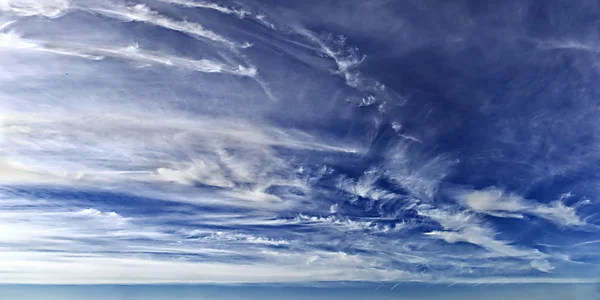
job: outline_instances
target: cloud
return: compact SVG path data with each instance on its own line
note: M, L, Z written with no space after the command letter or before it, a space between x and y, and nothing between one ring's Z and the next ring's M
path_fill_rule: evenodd
M242 9L239 9L222 6L218 4L209 2L200 1L178 0L159 0L167 3L181 5L186 7L201 8L214 10L226 14L230 14L235 15L240 18L243 18L251 14L251 13Z
M567 40L565 41L535 41L541 49L547 50L566 49L580 50L585 51L597 52L600 50L595 45L591 45L587 43L583 43L579 41L573 40Z
M327 280L333 276L341 280L357 281L377 279L386 280L409 278L410 274L403 271L361 268L368 259L338 251L327 251L299 248L289 251L284 248L275 251L272 246L287 247L293 245L293 241L228 230L193 229L196 225L183 222L173 215L167 220L137 216L126 217L116 212L87 207L78 201L79 208L59 200L50 200L32 205L23 206L24 201L6 201L10 198L4 195L1 200L0 226L4 228L0 236L3 242L3 250L0 254L1 270L0 283L87 283L204 283L261 282L302 282L309 278L315 281ZM197 217L201 220L205 214L199 211ZM246 257L241 264L235 257ZM309 268L305 263L312 260Z
M338 208L338 204L333 204L332 206L331 204L329 211L331 214L335 214L337 212Z
M548 261L544 260L535 260L531 261L531 266L534 268L547 273L555 269Z
M346 38L343 36L339 36L336 38L329 36L322 40L309 31L304 30L300 33L305 35L318 45L325 55L333 60L337 67L337 72L344 77L347 85L351 87L357 88L361 87L365 84L361 74L356 68L364 61L365 57L364 55L360 55L357 48L349 48L345 46L345 42ZM328 45L327 42L331 42L331 45Z
M204 239L202 240L213 242L211 241L222 242L238 242L254 244L270 245L275 246L285 245L289 245L291 243L289 241L282 239L273 239L241 233L237 233L225 232L219 231L215 232L203 230L194 230L189 234L188 239L192 238Z
M597 279L589 278L583 278L563 277L559 278L555 277L487 277L483 278L460 278L452 279L452 278L436 281L439 283L452 283L477 284L545 284L572 284L597 283L598 281Z
M33 208L20 206L0 201L0 205L3 205L3 211L0 215L0 223L4 229L0 235L0 239L4 242L7 249L26 249L30 248L67 251L98 248L93 243L113 241L118 244L119 240L124 241L131 239L163 239L168 235L148 228L143 228L132 223L127 219L114 212L103 212L93 208L65 208L57 207L51 203L37 203Z
M207 73L227 73L235 75L246 76L252 77L257 75L257 71L253 66L246 67L239 65L237 67L229 66L225 64L205 59L197 60L154 52L140 49L137 45L119 48L110 46L101 46L42 41L33 41L25 40L21 38L13 32L5 34L0 32L0 47L9 48L22 51L28 49L36 51L52 53L59 55L71 56L93 60L102 60L107 57L150 65L159 65L178 68Z
M488 251L495 256L504 257L513 257L530 261L532 267L541 271L546 272L553 269L547 260L549 256L536 249L521 248L513 246L508 242L495 239L496 233L493 229L486 225L474 214L462 211L454 212L448 209L432 208L426 205L422 205L416 210L420 215L425 216L435 221L441 225L445 231L436 230L424 233L425 235L443 240L451 244L459 242L465 242L479 246Z
M7 12L14 15L26 17L29 16L42 16L50 18L57 18L65 14L70 8L70 1L66 0L2 0L0 3L0 11Z
M238 282L251 283L304 282L307 277L315 281L322 281L333 277L346 281L359 281L363 279L391 280L405 278L407 273L399 271L367 270L352 268L350 264L344 264L341 259L331 258L325 260L330 266L310 264L311 267L276 263L258 263L240 264L191 261L159 261L140 258L102 257L82 257L68 253L59 256L46 253L26 252L3 252L0 256L4 269L14 273L10 276L0 276L0 282L6 283L53 284L120 284L127 283L131 284L140 283L234 283ZM45 274L54 274L50 278Z
M493 237L493 233L483 228L472 227L457 231L432 231L424 234L430 236L439 238L449 243L465 242L480 246L485 249L493 253L501 256L516 257L521 257L526 258L539 255L541 254L537 251L533 250L521 250L508 245L508 242L495 240ZM532 264L533 267L540 266L540 264ZM545 266L543 269L547 269Z
M242 19L250 17L254 18L257 21L264 26L273 30L277 29L274 23L268 20L266 16L262 14L254 14L246 9L220 5L216 3L200 1L180 0L158 0L163 2L193 8L198 8L214 10L224 14L234 15L239 18ZM244 43L249 47L252 44L248 43Z
M261 24L266 27L271 29L276 30L277 27L276 26L273 22L269 21L267 17L264 15L258 14L260 15L256 15L256 20Z
M300 214L294 218L294 222L297 223L312 225L320 225L317 227L322 227L322 225L332 226L342 231L365 230L373 232L383 232L381 233L397 231L407 228L406 223L396 223L392 225L381 225L374 221L368 221L354 220L347 218L341 218L334 216L323 217L319 216L308 216Z
M197 23L186 21L177 21L162 15L143 4L138 4L130 6L113 6L106 8L96 7L88 8L89 11L128 22L142 22L187 34L193 37L204 39L223 44L230 47L234 47L238 46L236 43L212 31L205 28L201 25Z
M519 195L508 193L496 187L492 187L481 190L461 191L456 197L462 204L477 212L502 217L523 218L523 214L532 215L546 219L560 226L581 226L585 224L577 214L575 208L564 205L563 201L564 197L558 200L553 201L548 204L537 203L533 201L525 199Z
M221 167L216 162L197 160L189 166L182 169L158 168L156 172L157 177L163 180L188 185L192 185L200 183L212 186L221 187L225 188L234 186L233 181L227 178L221 171Z
M428 155L426 151L422 151L419 145L411 142L400 142L389 150L385 164L386 170L385 175L394 182L409 193L413 197L426 201L432 200L442 179L451 172L451 167L458 162L445 155Z
M29 169L21 164L15 162L11 162L3 160L0 160L0 170L3 170L0 174L0 183L4 184L17 183L28 182L37 183L50 182L60 180L61 174L54 174L43 171Z
M156 116L151 114L96 117L90 119L84 115L72 114L69 118L58 114L25 115L13 114L1 116L4 152L11 161L10 170L21 177L20 184L39 183L41 179L58 184L89 184L96 186L112 183L116 187L139 183L159 183L189 186L203 185L221 188L205 201L224 201L231 204L244 205L274 202L281 202L282 198L295 199L300 191L307 191L307 180L313 175L296 173L295 166L285 161L276 148L283 148L299 151L347 152L347 148L326 144L302 132L283 130L265 125L252 124L237 120L218 120L214 118L188 120L176 117ZM55 153L52 161L45 160L43 153ZM175 186L171 188L175 194L179 194ZM196 198L185 193L181 196ZM29 153L32 147L37 150Z
M378 189L376 184L380 177L379 171L375 169L372 169L365 172L357 181L349 178L343 177L338 181L337 187L342 190L356 197L366 198L373 201L384 200L389 200L398 196L393 193L379 188Z

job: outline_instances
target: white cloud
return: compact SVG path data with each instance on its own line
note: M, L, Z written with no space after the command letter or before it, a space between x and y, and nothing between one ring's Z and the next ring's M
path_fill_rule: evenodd
M482 190L460 191L456 197L462 204L477 212L489 214L494 216L503 217L523 218L523 214L534 215L548 220L562 226L580 226L585 224L577 214L575 208L564 205L561 199L553 201L548 204L539 203L525 199L518 195L509 193L494 187Z
M532 267L544 272L546 272L552 268L549 263L545 260L549 255L543 253L536 249L531 249L513 246L509 242L495 239L496 232L491 228L483 223L475 214L462 211L453 211L445 209L433 208L431 206L421 205L417 210L419 215L428 217L441 225L446 231L439 231L437 230L424 233L428 236L441 239L451 244L459 242L465 242L479 246L490 252L493 256L504 257L511 257L528 260L530 261Z
M309 278L313 281L323 281L332 278L343 281L386 280L402 280L411 277L407 272L357 268L358 264L345 262L343 257L327 257L322 264L315 264L257 263L236 263L200 262L180 260L167 260L159 261L140 258L127 258L95 256L83 257L66 253L59 255L46 253L26 252L1 252L0 257L3 272L0 276L0 282L5 283L82 284L167 283L234 283L238 282L253 283L302 282Z
M265 15L259 14L260 15L256 15L256 19L259 23L268 28L275 30L276 28L275 24L273 22L269 21L267 17Z
M188 234L188 238L196 238L211 242L213 241L218 242L239 242L253 244L271 245L276 246L284 245L288 245L291 243L287 240L283 239L274 239L242 233L231 232L199 230L194 230Z
M504 193L498 189L487 189L489 190L476 191L460 196L460 200L465 202L464 203L474 210L479 212L483 211L492 210L508 211L515 212L523 209L524 205L520 197L513 195L503 195Z
M0 179L9 182L11 176L18 176L20 184L37 183L43 180L48 183L63 184L84 184L98 186L109 184L116 188L138 183L159 183L192 186L200 184L222 188L202 201L224 201L230 204L245 205L264 203L279 203L288 207L295 202L283 203L281 197L298 198L291 190L306 191L311 174L299 174L273 147L281 147L294 150L327 151L350 151L346 148L322 143L315 138L301 132L285 131L265 125L252 124L236 120L219 120L212 118L189 120L177 117L157 116L150 114L123 116L88 117L72 113L69 117L58 114L25 115L13 114L0 116L3 152L5 156L11 163L4 162L2 167L10 172L5 172ZM54 153L53 160L46 160L43 153ZM268 191L271 187L279 187L278 195ZM180 190L171 188L172 196L176 196ZM192 194L183 193L183 197L198 198Z
M559 277L483 277L481 278L451 278L440 280L436 280L437 283L453 283L476 284L474 285L481 284L541 284L545 283L550 284L563 284L592 283L596 283L599 281L595 278L587 278Z
M13 202L14 206L6 205L5 200L0 200L0 205L4 204L3 210L0 214L0 223L3 229L0 234L0 238L6 247L17 249L35 248L40 249L67 250L80 250L84 248L92 249L94 246L86 241L91 240L96 242L123 239L143 238L162 239L168 235L133 224L127 219L114 212L103 212L93 208L71 208L57 207L49 203L38 203L32 207L22 207Z
M534 40L534 42L538 44L538 47L545 50L564 49L570 49L586 51L598 52L599 48L595 45L590 43L585 43L580 41L574 40L554 41L550 40L548 41Z
M371 95L368 95L368 96L361 98L361 102L359 105L359 107L369 106L375 104L377 100L376 100L375 96Z
M295 242L282 238L266 237L243 232L205 229L192 230L190 225L173 225L178 216L167 214L171 221L145 217L125 217L115 212L88 208L74 209L72 204L67 206L63 201L38 202L35 206L23 206L24 201L10 201L5 197L0 200L3 209L0 213L0 239L3 243L0 253L0 283L57 283L80 284L105 283L198 283L207 282L222 283L245 282L297 282L327 280L331 279L356 281L373 280L404 280L413 276L409 272L367 267L372 258L353 255L338 251L328 251L316 250L305 247L273 250L272 246L291 246ZM230 261L238 255L255 258L241 263ZM200 261L194 258L194 254L211 258ZM198 212L197 218L202 218L204 213Z
M40 46L34 42L23 39L20 36L13 32L9 32L7 33L0 33L0 49L9 49L23 51L27 50L31 50L50 53L61 55L77 57L94 60L100 60L104 58L103 56L99 56L83 53L85 52L75 49L71 49L55 47L55 48L50 47Z
M327 57L333 60L337 69L333 72L344 78L346 85L353 88L363 91L369 91L376 94L370 94L360 98L360 102L359 106L368 106L373 104L378 100L376 96L379 95L384 99L391 99L398 100L399 98L396 92L386 88L386 86L371 78L362 75L359 69L360 65L364 62L366 55L361 55L358 48L346 45L346 37L342 35L335 36L327 35L320 37L305 29L296 29L297 33L306 37L316 44L322 53ZM259 19L265 26L274 28L273 24L267 22L263 19Z
M322 226L323 225L331 226L339 228L340 230L347 231L364 230L374 232L383 232L381 233L398 231L406 228L408 226L404 223L398 223L391 225L382 225L373 221L363 220L353 220L349 218L341 218L334 216L323 217L319 216L310 216L299 214L294 220L295 223L310 224Z
M531 266L536 269L547 273L555 269L547 260L534 260L532 261L531 262Z
M226 45L230 47L237 47L236 43L212 31L205 28L200 24L187 21L177 21L160 14L143 4L137 4L130 6L112 6L108 8L95 7L93 8L87 8L92 12L98 13L110 17L119 19L125 21L129 21L142 22L187 34L193 37L206 39Z
M235 15L240 18L243 18L251 14L250 12L240 9L232 8L219 5L215 3L201 1L179 0L159 0L167 3L179 5L188 7L209 9L217 11L226 14L230 14Z
M359 49L345 48L345 37L341 36L335 41L340 45L340 49L336 50L332 47L327 45L325 41L318 38L309 31L304 30L299 33L303 34L319 45L324 54L333 59L337 67L337 72L343 76L347 85L355 88L360 87L363 83L361 73L355 69L365 60L365 56L361 56L358 52ZM333 39L330 36L329 39Z
M391 123L392 128L398 135L400 137L404 139L409 140L415 142L422 143L422 141L416 137L403 133L401 133L403 127L399 122L395 121Z
M32 182L39 183L46 182L50 182L60 179L55 174L45 173L47 172L33 170L26 167L21 164L14 162L9 162L4 160L0 160L0 183L5 184L27 182Z
M235 186L232 180L227 178L221 171L221 166L209 160L205 161L201 160L197 160L189 166L182 169L158 168L156 171L157 178L167 181L188 185L192 185L200 183L213 186L226 188Z
M485 249L493 253L502 256L525 258L540 256L540 252L536 250L524 250L508 245L508 242L500 241L493 238L494 233L485 228L472 227L459 231L432 231L424 234L430 236L439 238L449 243L465 242L480 246Z
M338 208L338 204L333 204L332 206L331 204L329 211L331 214L335 214L337 212Z
M316 261L320 258L320 257L316 255L314 256L309 257L309 260L308 258L306 265L307 263L307 265L312 263Z
M42 16L52 18L56 18L61 16L70 9L70 1L66 0L0 0L0 11L7 12L14 15L21 16Z
M197 60L175 56L139 49L138 45L127 47L100 46L80 44L73 44L57 42L36 41L23 39L14 32L8 33L0 33L0 48L10 49L23 51L27 49L37 51L94 60L102 60L108 57L117 59L121 59L146 65L159 65L178 68L207 73L226 73L236 75L253 77L257 75L257 70L252 66L229 66L223 63L204 59Z
M398 134L399 137L415 142L421 143L423 142L419 139L413 136L408 135L404 134Z
M365 172L358 180L354 180L349 178L342 177L338 182L337 187L342 190L347 192L355 196L369 199L374 201L383 200L388 200L397 197L394 193L376 187L376 183L380 176L379 171L375 169L372 169Z
M447 158L443 155L437 155L433 156L429 155L423 150L419 144L408 142L401 142L389 150L388 156L384 165L386 169L385 175L390 179L408 192L412 196L424 201L431 201L436 193L438 186L441 181L451 170L451 166L458 161Z

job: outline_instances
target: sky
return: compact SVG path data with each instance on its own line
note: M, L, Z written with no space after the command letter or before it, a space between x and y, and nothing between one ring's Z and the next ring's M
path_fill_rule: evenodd
M265 0L0 0L0 285L0 293L19 300L18 291L27 290L31 299L56 292L57 299L77 299L81 289L98 289L97 295L109 294L111 299L158 299L176 291L218 299L268 299L264 296L309 298L320 293L330 299L357 297L444 299L477 299L483 295L521 299L596 299L600 297L600 199L600 157L599 104L600 2L587 0L449 1L330 0L283 1Z

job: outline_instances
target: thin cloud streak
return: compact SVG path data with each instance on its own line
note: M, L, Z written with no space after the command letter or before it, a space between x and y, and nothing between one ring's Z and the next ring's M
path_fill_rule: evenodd
M209 9L217 11L225 14L229 14L234 15L240 18L243 18L251 14L251 13L242 9L238 9L222 6L215 3L200 1L178 0L159 0L163 2L177 5L181 5L186 7L199 8Z
M118 19L127 22L142 22L187 34L193 37L200 38L223 44L229 47L234 47L238 46L236 43L212 31L205 28L200 24L187 21L177 21L162 15L143 4L139 4L131 6L112 6L108 8L96 7L86 8L91 12L100 14L109 17Z
M80 45L57 42L37 41L31 41L25 40L12 33L4 34L0 33L0 46L22 51L28 49L61 55L70 56L93 60L102 60L107 57L145 64L152 65L159 65L178 68L207 73L227 73L235 75L254 77L258 71L252 67L245 67L240 65L236 68L228 66L222 63L204 59L200 60L196 60L173 56L142 50L136 45L128 47L119 48L115 48L104 46Z

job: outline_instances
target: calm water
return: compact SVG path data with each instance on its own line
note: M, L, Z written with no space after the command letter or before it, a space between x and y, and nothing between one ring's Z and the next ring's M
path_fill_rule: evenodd
M600 299L600 292L598 285L588 284L573 285L569 284L485 285L474 286L458 285L400 284L392 290L393 284L377 285L368 285L357 286L313 287L251 286L178 285L94 285L68 286L46 285L0 285L0 299L13 300L69 300L73 299L98 300L165 300L169 299L200 300L298 299L392 299L396 300L409 299L417 299L421 300L438 299L450 300L459 299L538 299L583 300Z

